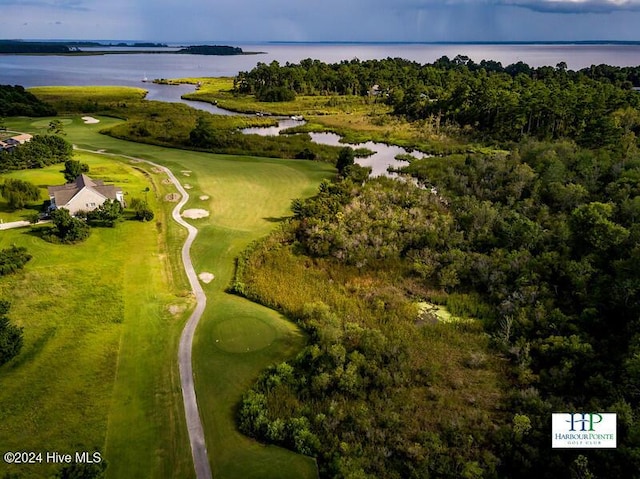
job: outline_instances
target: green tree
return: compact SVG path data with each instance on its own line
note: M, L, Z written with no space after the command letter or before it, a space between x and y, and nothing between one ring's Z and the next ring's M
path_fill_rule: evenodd
M201 116L197 119L195 128L189 133L189 138L191 145L202 148L208 148L212 146L214 142L214 134L212 130L211 126L203 116Z
M47 131L52 134L59 135L65 135L64 128L62 121L58 119L54 119L49 122L48 129Z
M114 199L107 199L104 203L94 210L89 212L87 215L87 219L93 224L101 224L107 226L114 226L116 222L121 221L123 214L123 208L120 202Z
M65 167L63 171L64 176L67 183L71 183L79 176L84 173L89 173L89 166L76 160L67 160L64 164Z
M345 147L340 150L337 160L336 167L340 175L345 176L346 168L354 164L355 160L354 150L350 147Z
M131 201L130 207L134 210L135 214L135 218L141 221L150 221L154 218L154 214L146 201L138 198L133 198Z
M61 208L53 211L50 215L54 225L53 233L62 243L74 243L81 242L90 236L90 228L85 222L79 219L72 217L67 209Z
M104 478L105 473L107 466L106 462L103 461L99 463L74 463L66 465L56 474L55 479L100 479Z
M10 308L10 303L4 300L0 300L0 366L19 354L23 344L23 333L22 329L14 325L10 324L7 314Z
M0 192L7 201L10 209L15 210L23 208L27 203L40 199L40 191L37 186L29 182L17 179L7 179L4 184L0 186Z

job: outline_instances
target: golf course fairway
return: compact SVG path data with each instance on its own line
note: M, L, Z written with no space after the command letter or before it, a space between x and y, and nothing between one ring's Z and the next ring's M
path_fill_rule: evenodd
M90 175L98 172L127 191L131 183L131 198L148 196L157 216L151 223L126 222L113 229L96 229L86 243L72 246L48 244L25 229L2 232L1 245L24 244L34 256L22 276L2 281L4 295L20 280L22 287L34 289L30 296L15 301L9 316L26 331L24 353L0 370L0 405L12 404L11 420L0 425L0 443L13 436L12 447L45 450L77 444L101 450L108 463L107 478L194 478L177 371L177 344L192 303L179 254L186 232L170 220L174 188L166 182L166 175L128 159L79 152L77 158L91 166ZM214 478L317 477L315 461L275 446L265 446L238 433L235 423L235 407L261 370L296 353L305 341L299 329L276 312L225 292L233 275L235 257L251 242L267 234L288 214L292 199L314 194L320 181L334 173L330 165L305 161L215 155L126 142L99 134L99 130L117 123L115 119L99 117L100 124L85 124L79 116L65 118L66 139L81 148L146 159L170 168L190 194L185 210L205 210L209 216L187 220L200 230L190 253L197 273L206 273L207 307L196 332L193 349L193 363L196 391ZM30 372L47 359L41 354L56 340L69 353L36 378ZM47 132L48 119L8 119L9 129L35 134ZM99 328L91 322L104 316L102 309L119 308L121 321ZM71 282L73 292L56 296L58 288L31 286L31 281L55 286L57 277ZM57 319L34 310L33 299L46 300L49 310L61 312ZM37 466L20 472L27 477L46 477L52 470ZM99 375L84 374L74 359L85 361L88 371L100 363ZM80 420L91 410L91 428L82 429ZM90 271L93 284L76 280L83 271ZM39 186L46 185L42 170L32 170ZM59 392L59 379L79 376ZM77 335L88 331L100 335L78 342ZM65 414L73 419L71 428L58 428L58 423L68 423ZM29 172L12 172L12 176L28 179ZM21 430L33 421L28 440ZM32 408L48 405L32 419ZM19 471L0 465L0 474ZM50 175L59 174L60 165L52 166ZM75 431L82 430L82 439L75 440ZM41 277L31 278L38 265ZM19 394L19 405L15 405L13 394ZM106 271L116 272L105 280Z

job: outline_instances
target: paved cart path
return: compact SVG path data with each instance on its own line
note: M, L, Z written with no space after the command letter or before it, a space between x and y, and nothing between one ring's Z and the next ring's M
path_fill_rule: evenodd
M203 428L199 413L195 391L192 364L192 346L194 333L206 305L206 297L192 264L190 253L191 246L197 234L197 229L185 221L179 213L189 199L189 195L172 172L168 168L145 159L99 151L76 148L77 150L109 156L119 157L149 164L166 174L182 196L181 200L172 211L172 216L175 221L187 229L188 235L182 249L182 261L193 292L196 300L196 306L185 326L180 339L178 357L181 385L187 425L196 475L197 479L212 479L212 474L208 458Z

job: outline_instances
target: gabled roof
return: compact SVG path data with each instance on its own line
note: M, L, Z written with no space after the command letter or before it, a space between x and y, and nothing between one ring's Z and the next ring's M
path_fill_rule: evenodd
M83 189L87 188L97 193L107 199L117 199L117 194L123 190L112 185L105 185L101 180L94 180L84 174L80 174L73 183L60 186L52 186L48 187L49 196L54 198L57 207L61 207L67 204Z

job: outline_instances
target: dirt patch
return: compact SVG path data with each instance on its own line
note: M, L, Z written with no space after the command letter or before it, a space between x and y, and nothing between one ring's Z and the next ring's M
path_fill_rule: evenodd
M165 201L171 202L175 202L179 201L180 197L181 196L177 193L170 193L172 194L167 194L165 197Z
M173 315L178 315L185 311L187 306L183 305L177 305L173 304L175 305L169 305L168 308L169 312Z
M216 277L211 273L207 272L203 272L198 275L198 276L201 281L206 284L210 283Z
M163 173L165 172L161 169L157 167L153 167L151 170L152 172L157 173Z
M205 201L209 199L210 197L207 195L203 195L199 197L200 200Z
M172 181L168 178L162 180L162 184L167 185L173 184L172 183Z
M136 159L130 159L129 162L133 164L137 164L142 162L142 160Z
M209 216L209 212L207 210L201 209L189 209L184 211L183 210L182 216L185 218L193 219L197 219L204 218Z
M83 120L85 124L96 124L100 122L101 121L93 117L87 116L85 116L81 118Z

